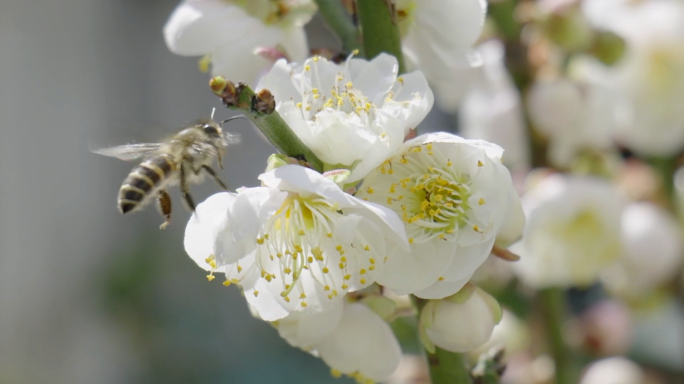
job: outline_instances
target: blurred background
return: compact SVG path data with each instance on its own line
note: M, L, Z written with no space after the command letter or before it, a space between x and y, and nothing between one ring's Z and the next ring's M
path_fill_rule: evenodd
M115 203L119 186L134 164L91 154L92 146L123 144L140 130L140 139L154 139L200 117L208 117L215 106L219 120L232 116L207 89L208 76L198 71L197 59L171 55L164 43L161 30L178 1L174 0L52 0L48 1L0 0L0 284L0 384L173 383L346 383L348 379L333 379L322 361L287 345L268 324L252 318L238 290L205 280L205 274L186 255L182 247L183 231L190 213L181 208L177 189L171 192L175 208L171 226L159 232L160 215L151 207L130 217L118 214ZM582 363L622 353L637 361L648 374L644 383L684 383L684 322L680 271L647 301L612 301L601 284L564 291L575 319L565 325L566 338L575 346L589 351ZM509 269L493 259L482 270L481 282L508 310L494 337L512 352L507 383L550 383L549 357L529 345L537 338L537 316L530 308L534 292L514 279ZM231 148L224 160L223 178L233 187L253 184L272 150L246 121L236 119L227 128L241 135L243 144ZM478 96L504 111L492 119L473 112L458 116L433 109L420 131L455 129L457 122L473 128L468 135L494 140L476 126L520 119L488 97L509 100L495 86L464 101L477 109ZM317 17L307 27L310 48L340 46ZM394 384L427 382L420 361L407 357ZM407 354L419 351L410 321L393 323ZM638 191L655 171L634 166L624 182ZM216 191L212 182L191 187L197 203ZM620 161L633 155L627 150L615 152ZM511 160L527 162L527 153Z

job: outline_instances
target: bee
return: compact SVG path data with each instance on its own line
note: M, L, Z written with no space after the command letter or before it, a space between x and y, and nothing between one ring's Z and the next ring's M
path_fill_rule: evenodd
M165 218L159 229L164 229L171 222L171 200L166 188L179 184L182 196L188 208L194 212L195 204L189 190L189 183L201 183L206 173L224 190L229 189L212 167L215 160L223 171L222 160L226 147L239 141L239 137L222 131L221 125L234 118L217 123L213 119L202 120L195 124L183 128L160 143L149 143L131 144L96 150L94 153L127 161L141 159L141 163L133 169L124 181L120 188L117 201L119 211L123 214L139 210L156 197L158 209Z

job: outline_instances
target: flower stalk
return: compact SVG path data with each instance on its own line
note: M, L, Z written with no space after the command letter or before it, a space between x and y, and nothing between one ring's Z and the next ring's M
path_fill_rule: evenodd
M323 163L309 148L305 146L299 138L292 130L275 109L275 100L272 94L267 90L262 90L257 94L248 86L242 83L237 86L232 82L220 76L210 79L210 87L215 94L220 97L227 108L240 111L263 133L271 144L280 152L288 156L300 159L302 158L315 170L322 172L323 168Z
M344 49L350 52L355 50L359 50L359 56L363 57L363 47L361 43L361 38L359 30L353 23L344 6L340 0L315 0L321 15L324 19L329 27L341 41Z
M568 347L563 338L563 327L566 317L567 309L563 290L559 288L549 288L540 291L540 303L543 317L544 316L548 342L555 364L556 384L570 384L579 382L575 376L578 371L574 361L573 353Z
M358 14L363 36L363 44L367 58L373 58L383 52L390 54L397 58L400 74L406 72L402 51L400 34L393 4L391 0L358 0L357 5Z

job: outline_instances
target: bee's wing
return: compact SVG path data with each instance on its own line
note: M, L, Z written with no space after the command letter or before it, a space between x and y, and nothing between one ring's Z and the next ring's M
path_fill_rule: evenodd
M91 152L105 156L118 158L125 161L135 160L147 157L160 149L161 143L140 143L138 144L131 144L94 150Z

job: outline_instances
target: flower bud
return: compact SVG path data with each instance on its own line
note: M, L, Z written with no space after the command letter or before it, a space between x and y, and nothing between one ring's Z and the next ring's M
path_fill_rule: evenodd
M642 369L635 363L623 357L613 357L601 360L590 365L587 369L580 383L581 384L641 384L644 380L644 375Z
M469 283L457 293L441 300L431 300L426 304L421 313L420 322L426 336L435 345L446 350L454 352L467 352L477 348L489 340L495 326L502 319L502 310L497 301L489 294L473 284Z

